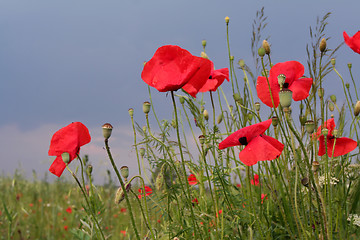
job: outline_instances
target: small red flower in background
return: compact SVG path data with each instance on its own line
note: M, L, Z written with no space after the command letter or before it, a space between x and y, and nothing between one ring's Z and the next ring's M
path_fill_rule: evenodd
M217 217L222 214L223 210L220 209L218 212L217 214L216 212L216 217Z
M148 85L154 87L160 92L175 91L183 87L185 91L194 97L207 80L211 72L211 61L201 57L193 56L190 52L175 45L166 45L157 49L157 50L151 59L146 63L142 72L141 77Z
M198 204L199 203L197 198L194 198L192 201L192 203L194 203Z
M64 227L65 232L66 231L68 230L68 226L66 224Z
M268 199L267 194L261 194L261 201L262 199L261 204L263 204L264 200L264 199Z
M52 164L49 169L50 172L59 177L60 177L64 170L66 166L62 159L61 154L65 152L68 152L70 156L70 162L75 159L80 150L80 147L90 142L91 138L88 130L86 126L80 122L73 122L67 126L57 131L52 137L48 154L51 156L56 156L56 158Z
M250 181L252 185L256 185L255 186L259 185L259 175L257 174L255 174L254 177L255 178Z
M123 234L124 238L126 235L126 231L125 230L121 230L120 233Z
M360 32L359 30L356 34L351 37L349 37L347 33L344 30L343 34L344 40L347 45L355 52L359 54L360 54Z
M349 138L343 137L337 138L333 135L333 131L335 127L335 123L333 118L330 119L329 119L324 123L324 127L328 129L327 142L327 152L329 157L332 157L332 154L334 150L334 154L333 157L337 157L348 153L353 150L357 147L357 142ZM320 126L317 131L316 134L318 136L319 144L319 149L318 154L319 156L323 156L326 152L325 145L325 139L324 135L321 134L322 127ZM334 141L335 143L335 149L334 146ZM336 143L335 141L336 138Z
M188 181L189 185L195 185L199 182L198 181L195 175L194 174L190 174L188 177Z
M269 136L262 135L270 126L272 122L272 119L268 119L270 120L265 121L245 127L235 132L222 141L219 145L219 149L223 149L234 146L241 145L247 146L239 153L239 158L245 165L250 166L255 164L260 161L272 160L279 157L284 147L282 143L275 139Z
M31 203L30 202L29 207L33 207L34 205L35 204Z
M126 208L121 208L120 211L121 213L125 213L127 211Z
M237 189L238 188L241 188L241 184L236 184Z
M212 68L210 75L208 79L198 92L201 92L216 91L219 86L223 83L226 78L228 82L229 80L229 72L228 68L224 68L216 70L212 70L214 69L214 66L212 62L211 63L211 70Z
M260 76L258 78L256 87L258 96L263 103L270 107L273 107L271 96L272 95L273 100L275 109L279 104L279 98L280 86L278 82L278 75L283 74L286 78L282 89L288 89L292 91L292 97L294 101L298 101L303 100L309 96L309 92L313 82L312 78L302 78L304 71L304 66L300 63L296 61L286 61L288 62L279 63L275 64L270 70L268 80L270 85L271 93L273 93L270 96L269 86L266 77Z
M152 194L152 189L150 187L146 186L144 187L145 189L145 196L150 196L148 195ZM142 188L139 188L138 191L140 193L142 193L138 195L138 198L141 199L143 195L142 192L143 194Z
M67 212L71 214L72 213L72 209L73 208L69 207L66 209L66 213Z

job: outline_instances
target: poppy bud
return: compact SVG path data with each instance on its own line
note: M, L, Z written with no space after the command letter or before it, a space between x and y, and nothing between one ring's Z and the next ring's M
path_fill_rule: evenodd
M131 109L128 109L128 114L129 112L130 117L133 117L134 112L133 108L129 108Z
M312 164L312 171L317 172L319 168L320 165L318 161L314 161Z
M233 112L233 105L229 105L230 114L231 113Z
M258 111L259 111L261 106L259 102L255 102L254 106L255 104L255 110Z
M327 128L323 128L321 132L322 132L322 136L323 134L326 138L327 137L329 130Z
M283 74L280 74L277 76L278 80L278 84L280 85L280 88L281 90L285 82L286 78L287 77Z
M347 83L345 85L348 90L350 86L350 85L351 84Z
M150 106L151 106L150 102L144 102L143 105L143 111L146 115L147 114L150 112Z
M284 89L279 92L279 95L280 103L283 108L286 108L290 106L292 101L292 91L291 91L288 89Z
M61 155L62 159L65 164L68 164L70 161L70 154L67 152L63 152Z
M266 41L268 40L263 40L262 44L262 48L264 48L266 54L269 55L270 53L270 46L268 42Z
M230 58L231 62L232 61L234 60L234 56L231 55Z
M206 47L207 43L207 41L206 40L202 40L202 46L205 47Z
M318 91L318 96L321 98L323 98L324 94L324 88L319 88Z
M348 63L347 65L350 70L352 67L352 63Z
M226 24L230 23L229 22L229 17L227 16L226 15L225 20Z
M359 115L360 111L360 101L357 101L356 105L355 103L354 111L354 115L357 116Z
M144 126L142 128L143 132L146 132L147 128L148 127Z
M209 114L207 110L206 109L203 111L203 115L206 121L208 121L209 117Z
M88 165L86 171L87 174L90 175L91 175L93 168L93 166L92 165Z
M331 102L330 101L328 106L330 111L333 112L334 110L334 104Z
M330 96L331 101L334 103L336 103L337 97L336 99L336 94L335 96L334 94Z
M327 44L326 39L324 38L322 38L320 44L319 48L322 53L326 50Z
M127 166L123 166L120 168L121 176L126 179L127 179L129 175L129 168Z
M302 126L304 126L307 120L306 116L302 115L300 115L299 118L301 125Z
M220 113L217 118L217 124L220 124L222 122L223 118L223 114L221 113Z
M245 66L245 61L242 59L241 58L238 62L238 63L241 69L242 67L242 70Z
M205 136L203 135L201 135L197 138L199 138L199 142L202 146L205 142Z
M201 52L201 56L202 58L209 59L208 55L204 52Z
M163 187L165 182L164 181L164 176L162 170L158 173L158 174L155 181L155 187L159 192Z
M260 57L264 57L264 56L266 53L264 48L260 47L258 50L258 54Z
M172 119L171 124L173 128L176 128L177 124L176 125L176 120L174 119Z
M332 58L331 61L332 66L335 66L336 62L336 59L334 58Z
M239 93L235 93L234 92L233 97L236 102L240 101L241 98Z
M183 105L185 101L185 99L182 95L179 99L180 103Z
M309 120L305 122L305 124L306 130L308 134L312 134L314 132L315 128L315 122L313 120Z
M115 199L114 200L115 204L120 204L120 202L124 200L125 196L125 193L123 189L121 188L123 187L119 187L115 195ZM125 186L126 191L129 192L130 188L131 190L131 186L130 182L128 183L126 183Z
M309 182L309 178L305 177L306 178L301 179L301 182L303 186L308 187Z
M104 135L105 140L109 139L111 135L113 127L110 123L105 123L102 127L103 137Z
M140 148L139 150L141 158L142 157L144 157L145 153L145 149L144 148Z
M279 122L279 121L278 117L274 116L273 118L272 116L272 124L274 127L278 127L277 126Z

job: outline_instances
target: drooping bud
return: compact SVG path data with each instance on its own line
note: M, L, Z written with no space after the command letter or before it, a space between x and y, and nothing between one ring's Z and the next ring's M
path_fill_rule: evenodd
M313 172L317 172L320 166L320 165L318 161L314 161L312 164L312 170Z
M280 74L276 77L278 78L278 83L280 87L281 90L284 84L286 79L286 77L284 74Z
M93 167L90 163L87 167L86 172L89 176L91 175L93 168Z
M269 55L270 53L270 46L268 42L266 41L268 40L263 40L262 44L262 48L264 49L266 54Z
M123 187L119 187L115 195L115 199L114 200L115 204L120 204L120 202L124 200L125 196L125 193L123 189L121 188ZM131 186L130 182L126 183L125 184L125 188L127 192L129 192L131 188Z
M104 125L103 123L102 129L103 135L105 139L106 140L110 138L112 132L113 126L109 123L105 123Z
M203 111L203 115L206 121L208 121L209 117L209 114L207 110L206 109Z
M336 94L335 96L334 94L330 96L331 101L334 103L336 103L337 97L336 99Z
M260 57L264 57L264 56L266 53L264 48L260 47L258 50L258 54Z
M279 94L280 103L283 108L286 108L290 106L292 101L292 91L288 89L284 89L280 91Z
M226 15L225 20L226 24L230 23L229 22L229 17L227 16Z
M144 157L145 153L145 148L140 148L139 151L141 157Z
M221 113L220 113L217 118L216 122L218 123L216 124L220 124L222 122L223 118L223 114Z
M202 46L205 47L206 47L207 43L207 41L206 40L202 40Z
M179 99L180 103L183 105L185 101L185 99L182 95Z
M242 67L242 70L245 66L245 61L242 59L241 58L238 62L238 63L241 69Z
M61 155L62 159L65 164L68 164L70 161L70 154L67 152L63 152Z
M202 146L205 142L205 136L203 135L201 135L197 138L199 138L199 142Z
M335 66L336 62L336 59L334 58L332 58L331 61L332 66Z
M357 101L356 105L355 103L354 111L354 115L357 117L359 115L360 111L360 101Z
M254 106L255 104L255 110L258 111L259 111L261 106L259 102L255 102Z
M279 122L279 121L278 117L274 116L272 118L272 124L274 127L278 127L277 126Z
M324 38L322 38L320 44L319 48L321 53L325 52L327 45L326 39Z
M318 96L321 98L325 97L324 96L324 88L319 88L318 91Z
M306 130L308 134L312 134L314 132L315 128L315 122L313 120L309 120L305 122L305 124Z
M125 179L127 179L129 175L129 168L126 166L122 166L120 169L121 176Z
M334 104L331 102L329 102L328 106L330 111L333 112L335 107L334 108Z
M150 102L147 102L147 101L143 103L143 111L146 115L147 114L150 112L150 108L151 106Z
M129 112L130 117L133 117L134 112L133 108L129 108L131 109L128 109L128 114Z

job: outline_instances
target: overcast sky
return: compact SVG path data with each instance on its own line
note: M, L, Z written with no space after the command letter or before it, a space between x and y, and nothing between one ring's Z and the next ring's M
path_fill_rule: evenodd
M92 142L83 148L81 154L90 154L90 160L96 167L99 181L103 180L105 169L110 167L102 146L101 125L106 122L112 123L115 128L111 144L120 165L128 165L136 172L136 160L131 145L133 141L128 108L135 108L135 118L141 126L144 122L141 108L143 102L148 100L147 86L140 78L143 62L150 59L158 47L168 44L176 44L188 50L195 55L199 55L202 49L201 42L204 38L208 41L207 52L217 68L228 67L226 39L225 17L230 16L230 39L231 49L236 61L243 57L247 63L252 62L250 44L252 24L257 10L264 6L268 24L262 36L270 36L273 63L296 59L306 65L306 44L310 43L309 26L315 26L317 17L321 17L328 12L332 12L326 32L327 36L332 38L328 41L328 47L333 48L343 41L342 33L344 29L351 36L360 30L359 1L279 1L243 1L239 0L227 1L204 0L160 1L147 1L143 0L121 1L66 0L58 1L39 0L25 1L1 0L0 6L0 159L2 174L11 174L20 166L28 176L34 168L42 178L52 161L47 155L51 137L54 132L74 121L81 121L88 127L93 138ZM345 68L348 62L353 62L355 79L359 72L360 56L344 45L338 52L338 67L346 79L349 75ZM169 110L170 100L164 93L153 91L155 104ZM171 112L162 111L163 118L171 118ZM332 75L334 79L328 81L330 86L339 79ZM336 92L335 87L332 92L327 92L328 96Z

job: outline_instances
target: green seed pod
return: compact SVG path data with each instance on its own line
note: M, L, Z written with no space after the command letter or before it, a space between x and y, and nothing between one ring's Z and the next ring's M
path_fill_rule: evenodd
M324 38L322 38L319 46L320 52L323 52L321 53L325 52L327 45L326 39Z
M283 108L286 108L290 106L292 101L292 91L288 89L284 89L280 91L279 94L280 103Z
M245 61L242 59L241 58L238 62L238 63L241 69L242 67L242 70L245 66Z
M334 58L332 58L331 61L332 66L335 66L336 62L336 59Z
M145 148L140 148L139 151L141 157L144 157L145 153Z
M253 114L252 113L248 113L248 118L249 122L251 122L253 118Z
M269 55L270 53L270 46L268 42L266 41L268 40L263 40L262 44L262 48L264 49L266 54Z
M220 113L217 118L217 122L216 120L217 124L220 124L222 121L223 119L223 115L224 114Z
M133 108L129 108L131 109L128 109L128 114L129 112L130 117L133 117L134 112Z
M230 56L230 60L233 61L234 61L234 56Z
M350 85L351 84L347 83L345 85L348 90L350 86Z
M261 106L260 102L255 102L254 106L255 104L255 110L258 111L260 110Z
M146 132L147 131L147 127L145 126L142 127L143 132Z
M305 122L305 124L306 130L308 134L312 134L314 132L315 128L315 122L313 120L309 120Z
M185 101L185 99L182 95L179 99L180 103L183 105Z
M339 132L338 129L334 129L332 133L334 137L338 137Z
M322 136L323 134L326 138L327 136L329 132L330 131L326 128L323 128L321 132L322 132Z
M278 117L274 116L273 118L272 116L272 124L274 127L278 127L277 126L279 122L279 121Z
M359 114L360 112L360 101L357 101L354 108L354 114L356 118Z
M147 114L150 112L150 108L151 106L150 102L144 102L143 105L143 111L146 115Z
M62 159L65 164L68 164L70 161L70 154L67 152L63 152L61 155Z
M328 106L330 111L333 112L335 107L334 108L334 104L331 102L329 102Z
M205 47L206 47L207 43L207 41L206 40L202 40L202 46Z
M336 103L337 97L336 99L336 94L335 96L334 94L330 96L331 101L334 103Z
M286 76L284 74L280 74L277 76L278 80L278 84L280 85L280 90L282 88L286 80Z
M103 123L102 129L103 135L106 141L107 140L110 138L112 131L113 128L111 124L109 123L105 123L104 125Z
M202 146L205 142L205 136L203 135L201 135L197 138L199 138L199 142Z
M350 70L352 67L352 63L348 63L347 65Z
M230 114L231 113L233 112L233 105L229 105Z
M234 92L233 97L236 102L240 101L241 98L239 93L235 93Z
M127 179L129 175L129 168L127 166L123 166L120 168L121 176L126 179Z
M264 56L266 53L265 49L261 47L258 49L258 54L260 57L264 57Z
M301 179L301 182L303 186L308 187L309 182L309 178L305 177L306 178Z
M93 166L92 165L88 165L86 169L86 173L90 176L93 170Z

